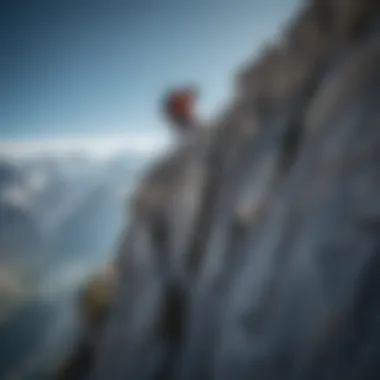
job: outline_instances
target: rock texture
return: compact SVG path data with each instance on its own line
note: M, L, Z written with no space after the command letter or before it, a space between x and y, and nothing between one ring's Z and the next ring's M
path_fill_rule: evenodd
M239 74L235 100L217 122L208 138L195 138L156 166L146 177L136 195L131 222L121 244L118 263L119 285L89 373L91 379L136 380L171 379L187 380L271 379L376 379L380 376L380 181L380 2L376 0L314 0L306 3L277 43L267 47L256 61Z

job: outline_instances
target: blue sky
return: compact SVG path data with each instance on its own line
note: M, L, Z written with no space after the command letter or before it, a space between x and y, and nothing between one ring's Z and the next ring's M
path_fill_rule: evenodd
M158 111L160 95L169 86L189 82L199 85L201 91L200 110L206 116L212 114L223 104L232 84L233 72L254 53L262 41L270 37L287 19L297 4L297 0L128 0L121 1L105 0L43 0L15 1L2 2L0 13L0 93L0 138L37 138L41 136L60 136L64 134L108 134L149 132L159 129L163 122Z

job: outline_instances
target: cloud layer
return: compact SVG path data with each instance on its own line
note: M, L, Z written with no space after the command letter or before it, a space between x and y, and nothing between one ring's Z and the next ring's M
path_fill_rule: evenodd
M169 144L169 138L163 133L133 133L113 135L112 134L96 135L69 135L50 137L15 139L0 139L0 157L7 158L30 158L40 156L61 156L77 154L83 154L97 159L106 158L121 152L145 156L159 151Z

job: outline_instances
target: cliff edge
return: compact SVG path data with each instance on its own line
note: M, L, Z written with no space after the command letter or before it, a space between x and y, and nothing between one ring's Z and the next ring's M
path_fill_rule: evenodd
M90 379L134 380L173 379L185 380L276 379L376 379L380 377L380 296L377 291L380 281L380 0L311 0L306 2L277 42L267 47L255 61L240 72L237 78L235 99L216 122L207 138L194 139L149 172L136 193L131 220L122 242L117 263L119 282L88 373Z

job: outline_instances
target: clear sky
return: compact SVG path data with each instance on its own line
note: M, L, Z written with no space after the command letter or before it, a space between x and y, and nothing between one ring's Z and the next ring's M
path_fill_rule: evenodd
M150 131L157 129L162 123L158 110L160 95L169 86L189 82L199 85L201 91L200 106L203 114L212 114L224 101L238 66L254 53L261 42L272 35L287 19L299 1L294 0L47 0L9 0L0 3L0 138L21 138L79 133L84 134L111 134Z

